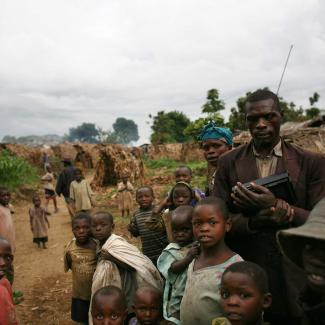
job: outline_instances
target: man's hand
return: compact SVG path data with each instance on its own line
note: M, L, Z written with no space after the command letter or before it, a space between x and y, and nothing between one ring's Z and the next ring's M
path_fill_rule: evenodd
M272 192L265 187L258 185L254 183L251 183L252 191L243 186L243 184L238 181L233 193L230 194L234 202L234 204L243 209L264 209L272 207L276 203L276 199Z

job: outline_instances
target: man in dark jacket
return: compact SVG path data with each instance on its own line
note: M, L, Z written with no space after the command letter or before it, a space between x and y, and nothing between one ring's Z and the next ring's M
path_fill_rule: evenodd
M71 160L68 158L64 158L62 161L64 165L64 168L59 175L56 187L56 192L59 196L63 195L69 212L71 218L73 218L73 211L70 203L70 185L73 180L75 180L75 169L72 165Z
M280 107L278 97L273 93L267 90L258 90L249 96L246 103L246 119L248 128L253 138L251 142L223 155L219 159L213 194L222 198L226 201L232 215L233 225L228 241L229 245L246 260L254 262L263 267L268 274L273 301L272 307L264 319L274 324L299 324L301 313L296 302L298 295L298 291L305 279L303 273L284 258L277 246L275 235L277 230L300 226L308 219L309 212L320 199L325 196L325 157L314 153L309 152L283 141L280 136L280 126L283 114ZM278 198L269 190L265 187L251 184L253 191L247 189L242 184L256 179L284 172L289 173L296 198L294 202L288 202L290 198Z

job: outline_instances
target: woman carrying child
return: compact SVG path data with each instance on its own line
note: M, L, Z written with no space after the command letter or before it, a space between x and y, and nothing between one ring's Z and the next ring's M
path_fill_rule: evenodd
M44 183L45 197L46 199L45 208L48 209L48 205L51 199L52 201L53 199L54 209L55 207L54 213L57 213L58 211L56 196L54 184L53 184L55 180L56 176L53 172L52 169L53 168L49 165L47 165L46 168L46 173L41 179Z
M192 325L198 324L203 325L210 325L213 319L222 315L220 304L220 297L219 290L221 278L224 271L229 265L242 260L240 256L229 249L224 242L225 235L230 230L231 226L226 205L221 199L209 197L200 201L194 209L192 221L194 236L200 245L200 253L190 264L188 268L186 285L183 298L181 303L180 314L181 324Z
M31 230L33 234L33 242L38 244L37 245L39 249L40 248L42 243L43 250L44 249L46 249L46 243L48 240L48 229L50 225L47 215L51 215L46 209L41 206L41 200L39 196L40 195L34 195L32 201L34 205L35 206L29 209L30 222Z

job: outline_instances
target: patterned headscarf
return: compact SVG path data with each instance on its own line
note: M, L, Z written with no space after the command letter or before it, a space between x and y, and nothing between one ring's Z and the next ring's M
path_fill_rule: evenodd
M210 139L223 139L226 141L227 145L231 146L233 143L233 136L231 131L227 128L219 127L212 121L211 121L206 125L205 125L203 129L199 135L198 138L199 141L204 141Z

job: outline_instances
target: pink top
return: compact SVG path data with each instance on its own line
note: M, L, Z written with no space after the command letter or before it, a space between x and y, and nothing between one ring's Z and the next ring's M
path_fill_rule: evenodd
M12 253L14 254L16 246L15 243L15 230L14 226L10 209L0 204L0 236L6 239L9 243L11 247Z
M3 276L0 280L0 307L1 305L0 312L0 324L3 325L17 325L19 324L17 319L14 305L13 300L13 295L11 286L9 281L4 277Z

